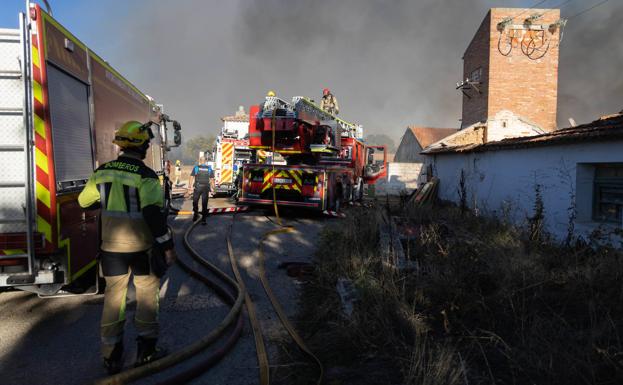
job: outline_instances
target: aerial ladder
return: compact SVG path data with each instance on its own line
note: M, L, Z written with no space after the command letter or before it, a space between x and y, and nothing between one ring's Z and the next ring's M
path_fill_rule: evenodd
M286 164L253 163L244 165L240 200L241 204L292 206L324 211L338 211L341 204L363 199L364 184L373 184L386 174L386 150L384 146L367 146L361 138L364 131L360 125L348 122L322 110L311 99L300 96L295 97L289 102L275 96L267 96L263 103L250 107L249 136L250 148L279 154L286 160ZM374 152L383 152L383 160L377 161L374 157Z

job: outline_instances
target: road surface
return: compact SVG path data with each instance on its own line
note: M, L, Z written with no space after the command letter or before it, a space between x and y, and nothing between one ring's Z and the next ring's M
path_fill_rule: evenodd
M0 381L3 385L32 384L85 384L105 375L99 355L99 320L103 299L102 295L41 299L32 294L18 291L0 293ZM225 242L226 231L233 220L233 245L240 269L250 294L256 305L267 345L271 365L279 366L279 347L291 342L273 310L258 279L257 258L257 245L263 233L277 226L259 210L243 214L214 216L210 217L206 226L198 226L191 240L196 249L213 263L232 275ZM177 350L206 334L224 318L229 309L218 297L200 283L189 277L175 265L168 272L161 289L161 342L171 350ZM315 250L315 241L325 220L315 217L288 219L296 228L296 232L272 237L267 241L266 253L268 277L278 297L291 316L296 312L297 291L301 284L277 267L283 261L310 261ZM246 319L243 335L230 353L217 365L192 382L192 384L259 384L255 347L249 323ZM135 332L131 321L134 311L134 293L130 289L129 294L125 341L126 349L126 366L133 363L135 352ZM190 217L179 217L169 220L177 235L177 247L180 258L191 261L178 238L190 222ZM223 207L229 205L225 198L210 200L210 207ZM143 384L153 384L161 375L137 382ZM162 373L173 374L179 367ZM189 202L185 201L183 208L189 209ZM209 354L210 348L202 354Z

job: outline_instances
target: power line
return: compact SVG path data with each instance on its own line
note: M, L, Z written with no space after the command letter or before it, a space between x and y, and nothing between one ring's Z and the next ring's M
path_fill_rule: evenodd
M551 7L551 9L546 11L539 15L541 17L550 12L554 11L554 10L562 8L562 6L563 6L575 0L565 0L556 5Z
M525 9L517 15L514 17L518 17L532 9L533 9L538 6L544 3L549 0L542 0L540 1L529 8Z
M590 11L604 4L610 0L602 0L601 2L597 3L596 4L577 13L567 18L567 20L570 20L574 18Z

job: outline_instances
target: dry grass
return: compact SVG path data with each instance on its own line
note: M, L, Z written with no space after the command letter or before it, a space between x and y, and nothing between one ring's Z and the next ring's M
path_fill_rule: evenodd
M318 272L304 290L298 324L309 344L329 368L326 384L576 384L623 384L623 344L620 338L623 328L623 255L619 249L595 244L580 244L570 247L530 241L529 231L515 228L496 220L476 217L451 207L415 211L403 208L399 210L419 235L404 245L410 258L418 260L422 268L419 272L397 272L383 267L378 250L378 225L382 220L381 209L352 209L348 218L324 231L317 256ZM338 277L347 277L353 281L359 295L352 318L342 316L335 286ZM311 366L297 371L299 380L291 383L307 384L315 371Z

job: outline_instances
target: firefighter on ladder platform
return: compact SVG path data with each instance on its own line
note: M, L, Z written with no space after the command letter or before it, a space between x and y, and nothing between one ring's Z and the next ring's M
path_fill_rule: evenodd
M332 94L328 88L323 88L323 94L322 99L320 104L320 108L324 111L330 114L335 115L339 115L339 108L338 103L336 97Z
M160 358L165 355L164 350L156 346L159 331L158 316L160 279L168 266L174 263L177 258L172 238L167 228L166 217L162 212L163 194L157 174L143 163L152 136L151 123L143 124L131 120L117 130L113 142L123 150L117 159L101 165L90 178L77 200L82 208L101 208L101 268L106 281L104 304L101 325L101 349L105 367L111 375L121 371L123 363L123 339L127 290L131 273L136 291L136 309L134 319L137 332L137 354L135 366L139 366Z

